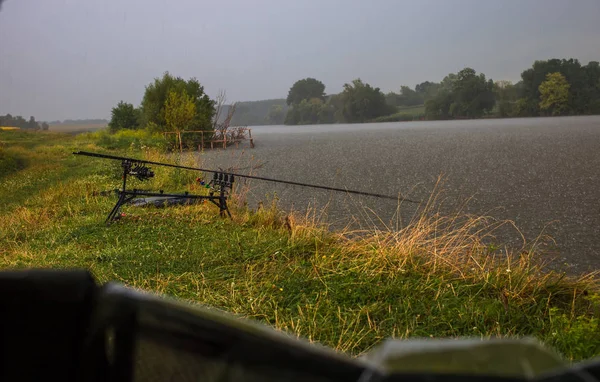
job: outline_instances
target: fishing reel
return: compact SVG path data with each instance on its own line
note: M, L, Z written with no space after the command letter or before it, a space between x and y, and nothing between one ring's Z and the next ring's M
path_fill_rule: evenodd
M213 178L211 182L214 187L219 188L225 189L229 188L230 190L233 185L235 179L233 174L229 174L220 172L216 172L213 174Z
M139 181L146 181L155 176L153 171L148 167L142 163L134 162L125 159L122 163L122 167L124 171L124 174L136 177Z
M215 172L210 182L206 182L201 178L197 178L196 181L199 184L207 188L218 189L231 189L235 180L235 176L233 174L229 174L220 172Z

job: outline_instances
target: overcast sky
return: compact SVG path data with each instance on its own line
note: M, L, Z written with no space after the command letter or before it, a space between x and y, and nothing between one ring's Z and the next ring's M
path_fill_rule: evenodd
M575 57L584 63L600 58L600 0L441 0L437 1L367 0L56 0L5 0L0 11L0 114L33 115L39 120L109 117L111 108L121 99L139 105L145 85L165 71L187 78L196 76L211 97L220 89L226 89L230 101L254 100L285 97L292 83L304 77L315 77L325 83L327 93L339 93L344 83L359 77L386 92L427 80L439 81L447 74L469 66L494 79L518 80L521 72L538 59Z

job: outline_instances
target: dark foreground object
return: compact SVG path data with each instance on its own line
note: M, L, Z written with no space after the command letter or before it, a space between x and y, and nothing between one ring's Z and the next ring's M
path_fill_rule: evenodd
M311 345L260 325L209 310L137 292L115 284L97 286L89 273L82 271L33 270L16 272L0 272L0 320L1 334L0 381L7 381L268 381L553 381L600 381L600 362L567 367L555 355L528 341L443 341L388 341L365 356L357 359L344 356L325 348Z

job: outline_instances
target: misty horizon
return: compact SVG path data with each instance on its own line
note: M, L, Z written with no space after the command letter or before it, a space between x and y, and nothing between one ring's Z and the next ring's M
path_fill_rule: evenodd
M401 85L413 86L424 81L440 81L449 73L470 67L492 79L518 81L521 73L535 61L553 58L577 58L584 64L600 59L600 25L596 21L600 11L600 1L582 0L575 3L553 0L539 0L523 2L431 1L422 2L380 1L372 4L365 1L286 2L260 1L250 4L240 0L219 4L209 2L181 1L174 4L163 1L128 1L109 3L94 1L80 3L56 0L7 1L0 4L0 33L3 51L0 61L0 114L33 115L39 120L109 118L111 109L121 100L139 105L145 86L166 71L184 78L196 77L213 99L220 89L226 90L229 102L284 98L294 81L311 76L325 83L328 95L340 92L344 83L360 78L385 92L398 91Z

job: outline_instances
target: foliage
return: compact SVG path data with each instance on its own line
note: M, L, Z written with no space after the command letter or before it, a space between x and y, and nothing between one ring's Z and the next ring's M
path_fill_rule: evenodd
M165 106L171 90L177 93L185 93L194 101L196 112L194 117L187 127L190 130L210 130L212 127L212 119L215 112L215 103L204 93L204 89L196 79L192 78L186 81L180 77L175 77L166 71L162 78L156 78L153 83L149 84L146 88L141 105L141 110L143 125L146 126L150 124L160 131L166 131L167 127Z
M356 356L388 337L404 338L509 337L535 336L573 361L600 355L599 302L597 281L590 276L568 277L544 269L536 261L536 252L506 253L486 247L481 239L498 227L480 217L436 215L434 206L398 231L368 231L356 236L349 232L332 232L300 217L286 219L276 206L250 211L233 203L234 220L222 219L210 204L161 209L125 208L123 221L107 228L101 222L116 200L98 193L118 187L118 163L68 155L73 150L98 147L94 134L38 139L34 133L30 141L11 139L24 136L8 132L3 136L15 151L25 152L31 157L30 166L0 180L0 242L5 243L0 261L1 268L61 267L90 269L101 282L112 280L137 288L162 293L246 317ZM180 191L203 192L190 177L177 176L175 169L162 168L146 187ZM128 155L158 161L167 159L146 149ZM112 136L145 133L141 130L123 130Z
M413 90L407 86L401 86L400 94L398 94L391 92L386 95L386 101L388 105L395 106L415 106L424 104L425 100L426 93L422 92L420 93L415 90Z
M289 91L286 100L287 105L294 106L300 104L304 100L309 100L315 98L319 99L324 100L325 96L325 86L322 82L317 80L313 78L306 78L295 82Z
M334 111L331 105L318 98L313 98L309 100L303 100L297 105L288 110L285 120L285 125L325 124L334 122Z
M515 85L510 81L501 80L494 83L494 93L496 101L496 115L502 118L517 116L517 103L520 92L520 83Z
M283 124L285 119L286 113L281 105L273 105L270 110L269 113L266 118L266 123L269 124L275 125L279 125Z
M112 109L111 114L111 119L108 125L111 132L115 132L122 129L137 129L139 126L139 110L135 108L132 104L121 101Z
M515 115L521 117L535 116L539 115L539 107L538 102L532 99L526 98L519 98L515 105Z
M478 118L491 111L495 104L494 85L492 80L487 80L483 73L477 75L474 69L466 68L455 74L450 74L444 79L440 85L441 89L435 97L425 103L427 116L431 119L460 118Z
M27 120L21 116L12 116L11 114L7 114L3 116L0 115L0 127L4 126L5 127L18 127L22 129L37 130L43 129L41 125L37 122L33 116L30 116L29 120ZM48 124L45 124L46 130L47 130Z
M428 119L447 119L451 117L450 112L450 108L453 102L453 98L451 92L445 89L439 91L437 95L433 98L425 102L425 114Z
M268 100L236 102L236 109L230 124L233 126L249 126L283 124L284 119L289 107L287 104L285 99L268 99ZM225 105L218 122L223 122L228 113L230 105ZM279 115L279 107L282 111L282 115Z
M487 112L491 111L494 106L495 102L493 91L493 80L487 80L483 73L477 75L474 69L466 68L457 73L457 78L452 87L453 102L450 108L450 112L453 117L475 118L480 117Z
M171 90L168 95L165 105L165 119L167 131L181 132L180 131L190 130L190 126L196 114L196 106L192 97L191 97L184 91L179 91Z
M106 130L101 130L94 132L78 134L75 139L80 145L91 140L96 145L102 148L110 150L131 150L138 151L142 149L147 149L152 148L160 151L164 151L168 148L169 143L163 135L146 129L130 130L120 130L115 133L111 133Z
M341 105L340 114L337 114L342 117L342 122L355 123L366 122L391 113L394 109L390 107L387 103L384 95L379 88L375 88L359 79L356 79L349 84L345 84L339 99Z
M424 101L432 98L436 95L439 90L441 86L439 83L432 82L428 81L425 81L415 86L415 92L420 95L422 96Z
M577 59L552 59L544 61L535 61L532 67L522 72L521 76L523 85L522 97L530 101L532 101L539 105L541 98L540 85L546 80L549 73L558 73L562 74L570 86L569 91L568 103L564 110L574 114L583 114L598 113L600 110L596 109L597 102L600 98L600 86L598 86L598 80L600 80L600 64L596 61L591 61L583 67ZM540 115L540 109L536 107L536 111L529 115Z
M540 101L539 105L541 110L549 112L553 116L566 114L569 106L569 90L570 86L565 77L559 72L549 73L546 78L547 78L539 87L540 97Z

